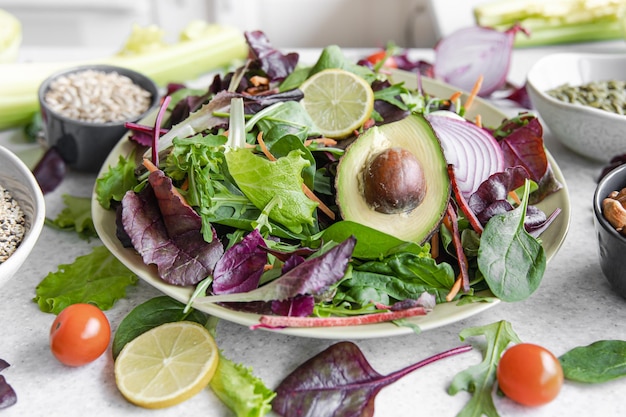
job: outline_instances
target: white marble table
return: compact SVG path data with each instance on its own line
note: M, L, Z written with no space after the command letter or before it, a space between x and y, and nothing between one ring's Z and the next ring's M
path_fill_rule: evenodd
M508 320L523 340L543 345L558 356L571 348L603 339L626 339L626 301L613 293L600 271L592 219L592 195L602 164L587 160L569 151L553 139L547 131L545 143L562 170L568 185L572 203L569 233L560 251L549 264L541 288L527 301L510 304L502 303L473 317L417 335L410 335L381 339L355 340L376 370L386 374L434 354L461 345L458 334L463 328ZM12 365L1 373L17 392L18 402L13 407L0 411L0 416L149 416L154 417L196 415L215 417L232 415L208 389L192 399L176 407L157 411L138 408L127 403L116 390L113 373L113 364L109 351L93 363L79 368L67 368L53 358L48 347L48 331L55 316L41 312L33 300L36 285L60 264L72 262L76 257L90 252L90 247L99 244L98 239L87 242L74 235L46 227L31 255L12 282L0 289L0 357ZM438 362L401 379L379 392L376 402L376 417L420 415L427 416L455 416L470 398L465 392L450 397L446 391L453 375L481 360L480 352L474 351ZM217 342L227 356L250 367L272 389L294 368L336 341L285 336L279 332L255 331L222 320L218 326ZM626 392L626 379L589 387L567 382L556 400L544 407L526 408L496 396L496 404L501 416L617 416L623 414L623 397ZM518 83L523 82L526 71L541 55L565 49L626 52L626 45L619 42L521 50L515 51L510 79ZM95 179L93 175L71 172L58 189L46 196L48 217L54 217L62 208L61 195L89 196ZM141 280L137 286L129 288L127 296L106 313L114 330L125 315L137 304L160 294ZM33 144L25 144L19 131L0 131L0 143L12 149L32 164ZM24 51L23 59L42 59L59 54L40 51ZM433 51L415 51L428 59Z

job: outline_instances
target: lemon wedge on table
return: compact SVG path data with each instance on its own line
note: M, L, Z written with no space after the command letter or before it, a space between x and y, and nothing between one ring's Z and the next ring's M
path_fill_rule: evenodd
M340 69L326 69L315 74L306 80L300 87L304 95L301 103L317 127L324 136L335 139L345 138L361 127L370 117L373 110L374 100L374 93L368 82L354 73Z
M178 404L194 396L207 387L217 368L219 357L218 349L214 339L206 328L194 322L182 321L164 324L146 331L123 347L115 362L115 378L118 389L127 400L136 405L147 408L164 408Z
M15 16L4 10L0 9L0 63L8 63L16 61L21 43L22 39L22 28L21 23Z

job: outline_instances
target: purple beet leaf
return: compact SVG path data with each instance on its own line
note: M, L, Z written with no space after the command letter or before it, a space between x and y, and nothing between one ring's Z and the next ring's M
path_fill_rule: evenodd
M46 194L55 190L65 177L67 170L66 162L64 160L56 147L49 147L33 169L33 173L44 194Z
M13 405L17 402L17 396L15 392L11 386L6 382L5 376L0 375L0 409L8 408ZM0 358L0 372L10 366L7 362Z
M356 243L356 239L352 236L321 255L310 257L305 261L299 264L269 283L245 293L215 295L197 298L195 303L241 302L285 300L301 295L313 295L320 294L341 279L344 275Z
M259 281L263 273L265 264L267 263L267 252L261 248L265 245L265 241L257 229L254 229L240 242L228 249L217 263L214 270L212 288L214 294L224 294L244 292L250 291L258 287Z
M275 390L277 394L272 403L273 411L285 417L307 416L326 417L370 417L374 415L375 397L381 389L413 371L438 360L471 350L471 346L461 346L436 355L385 376L373 369L357 345L351 342L338 342L305 362L284 379Z
M178 194L174 192L171 180L160 171L150 173L149 184L141 193L127 192L122 201L122 223L131 240L134 248L142 257L145 264L156 264L159 276L166 282L175 285L194 285L213 273L213 269L225 250L213 230L213 240L209 243L204 240L201 231L202 220L195 211L184 202Z

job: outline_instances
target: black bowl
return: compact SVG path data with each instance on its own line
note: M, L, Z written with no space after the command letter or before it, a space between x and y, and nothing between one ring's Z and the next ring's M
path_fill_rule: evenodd
M603 215L602 206L602 201L613 191L618 191L626 187L626 165L619 165L600 180L593 197L594 223L599 246L599 254L600 264L603 274L617 293L626 299L626 269L624 266L624 258L626 258L626 237L618 232Z
M42 83L39 89L39 100L45 136L48 146L56 148L68 166L78 171L93 172L98 172L111 150L126 132L125 122L137 122L155 109L159 101L159 93L157 85L148 77L134 70L110 65L85 65L64 70L53 74ZM94 70L108 73L115 72L130 78L137 85L148 91L151 95L150 105L146 111L141 114L126 120L100 123L74 119L58 113L49 106L45 99L45 95L53 81L61 76L86 70Z

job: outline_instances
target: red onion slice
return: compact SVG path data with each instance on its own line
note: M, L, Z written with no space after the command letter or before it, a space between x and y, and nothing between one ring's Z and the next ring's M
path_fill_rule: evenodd
M437 114L431 114L426 117L440 140L447 162L454 166L454 172L460 191L466 199L491 175L504 170L504 159L502 151L498 143L490 133L470 122Z
M458 30L440 40L435 47L435 57L433 67L434 77L465 91L471 91L479 76L483 75L483 83L477 95L484 97L505 86L510 63L515 34L520 28L516 27L504 32L489 28L476 26Z

